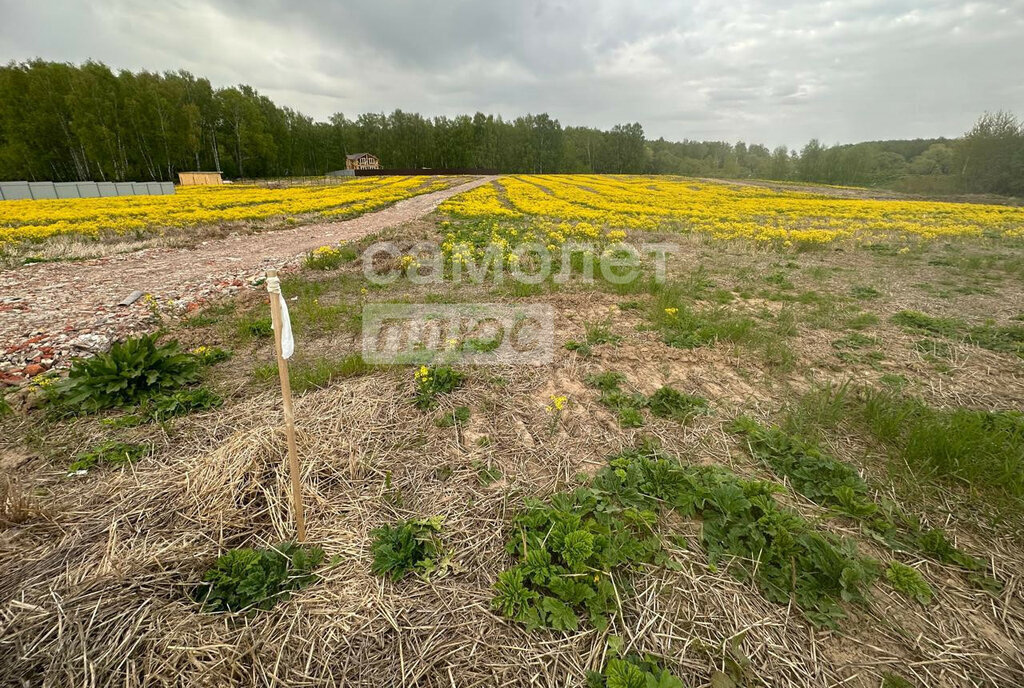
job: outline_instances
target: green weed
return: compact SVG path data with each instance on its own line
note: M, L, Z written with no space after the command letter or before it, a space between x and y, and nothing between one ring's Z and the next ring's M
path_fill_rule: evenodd
M424 519L412 519L393 526L387 525L371 531L372 543L371 548L373 559L371 570L375 575L386 576L396 583L408 574L413 573L427 581L433 573L443 574L449 566L448 557L442 549L439 537L443 516Z
M233 356L231 352L220 347L216 347L200 346L191 352L203 365L211 366L228 360Z
M647 406L653 415L662 418L668 418L682 422L686 422L695 416L708 413L708 402L705 398L680 392L668 386L663 386L647 399Z
M596 374L589 375L584 379L587 384L598 389L603 392L609 392L618 391L622 383L626 381L626 376L620 372L614 371L606 371Z
M916 311L902 311L893 316L893 322L912 332L920 332L963 341L992 351L1010 353L1024 357L1024 326L1013 324L1001 326L993 324L970 326L960 319L935 317Z
M292 389L295 393L301 393L314 389L321 389L338 380L367 374L373 371L374 367L363 360L360 354L351 354L341 358L325 357L320 357L312 359L298 359L289 365L289 377ZM276 378L277 374L276 365L270 364L270 379Z
M943 529L933 529L921 533L917 541L920 551L934 559L943 563L956 565L972 571L978 571L984 568L983 562L967 554L950 543Z
M143 444L127 443L111 440L107 440L92 448L81 452L76 455L75 459L68 467L68 473L74 473L87 471L97 466L102 465L120 466L131 463L148 455L151 449L149 445Z
M209 611L226 611L269 610L277 601L287 599L291 592L316 581L319 577L312 572L323 562L324 550L314 546L305 547L287 542L270 549L243 548L230 551L220 557L192 593L193 599L199 602Z
M769 466L776 474L787 478L795 491L817 504L858 519L871 519L878 511L878 507L870 497L868 486L853 467L824 453L816 444L786 432L778 427L765 428L748 418L740 416L730 428L743 434L753 457ZM883 533L889 532L892 528L885 519L873 519L880 522L871 524Z
M201 373L201 363L195 356L182 352L177 340L157 345L157 333L116 343L108 352L98 354L92 358L75 360L66 379L56 385L55 395L60 406L70 412L93 412L105 409L135 405L148 398L176 390L198 381Z
M646 446L613 457L586 487L551 496L547 502L529 500L525 511L515 520L507 549L518 558L515 567L499 575L493 606L504 615L524 623L530 628L544 626L562 630L575 630L583 613L597 629L603 629L618 606L614 592L628 590L629 571L642 563L669 564L655 530L660 509L670 507L685 517L700 517L703 522L702 540L712 565L724 560L736 562L735 573L742 578L753 577L765 597L782 605L794 601L812 622L834 627L843 615L840 601L862 602L878 565L856 554L854 543L818 532L797 514L776 504L772 495L776 488L760 481L744 481L721 467L686 467Z
M182 320L183 326L190 328L200 328L214 325L222 321L223 317L234 312L236 308L236 303L232 301L216 305L210 306L195 314Z
M215 393L205 388L184 389L172 393L153 396L141 403L135 413L115 418L109 420L109 424L118 427L134 427L149 422L163 422L176 417L187 415L191 413L220 407L223 403L223 399Z
M465 342L464 347L466 350L478 353L488 353L494 351L501 345L502 341L501 337L490 339L470 339Z
M891 318L894 323L908 330L933 334L949 337L955 337L966 329L966 325L961 319L933 317L918 311L905 310L897 313Z
M584 357L592 355L592 347L587 343L570 340L565 343L564 348L569 351L574 351Z
M881 296L881 292L871 286L859 285L853 285L850 290L850 294L853 298L865 300L868 299L874 299Z
M872 499L870 486L851 466L823 452L816 443L777 427L765 428L750 419L741 417L733 423L732 429L743 434L753 457L768 465L775 473L788 479L794 490L817 504L859 521L869 530L895 549L914 550L945 563L953 563L973 571L983 568L980 562L949 544L942 530L922 531L917 520L906 516L892 501ZM850 395L847 386L817 389L804 403L804 408L819 409L815 419L802 418L791 410L787 418L787 427L811 429L836 423L844 415Z
M901 676L890 672L883 673L883 678L881 688L915 688L915 685Z
M742 344L751 343L755 338L755 333L758 327L757 322L751 317L734 313L723 307L719 307L699 312L686 305L664 306L659 314L656 310L652 318L657 328L661 331L664 342L670 346L681 348L693 348L713 345L721 341Z
M902 384L879 390L866 387L852 388L845 386L821 387L813 390L787 413L786 427L805 435L815 434L821 428L836 427L842 422L866 433L889 449L895 461L894 468L910 474L914 483L931 479L960 484L975 494L998 500L1000 505L1018 513L1024 505L1024 415L1018 411L985 411L966 408L946 409L931 407L919 399L902 394Z
M486 463L477 461L473 463L477 471L478 480L481 485L486 487L502 479L503 474L500 468L496 466L488 466Z
M304 266L309 269L318 270L332 270L338 268L344 263L354 260L358 257L358 253L354 247L340 247L322 246L308 253L304 261Z
M875 314L870 312L861 312L848 318L846 322L846 327L853 330L862 330L872 326L877 325L880 321L879 317Z
M762 326L753 317L732 311L723 305L698 311L681 300L679 287L673 287L658 295L652 302L649 313L650 320L666 344L678 348L692 348L714 345L719 342L731 343L758 351L769 366L779 370L791 370L795 362L795 356L783 339L795 332L795 321L790 310L779 314L774 328Z
M833 341L832 346L837 349L859 349L875 347L879 344L877 338L857 333L853 333L849 335Z
M620 425L625 428L636 428L644 425L644 416L638 408L631 406L623 406L618 409L618 420Z
M650 655L641 656L632 653L621 658L616 655L609 658L603 672L587 672L587 688L683 688L683 683L669 672L661 667L656 658Z
M590 346L595 346L603 344L614 344L619 342L622 338L611 331L611 324L609 320L598 322L584 322L585 336L585 343Z
M916 399L889 392L864 389L851 399L856 414L854 418L877 439L890 445L897 453L908 470L919 478L935 478L960 482L973 488L1006 494L1016 500L1019 508L1024 497L1024 414L1015 411L995 412L962 408L948 409L933 408Z
M416 394L415 403L418 408L425 410L431 408L436 405L436 397L441 394L447 394L452 392L463 384L465 376L461 373L447 366L433 367L421 366L414 375L416 386Z
M782 290L791 290L795 288L795 286L786 273L781 271L777 271L766 276L764 279L765 283L771 284Z
M469 406L459 406L452 411L444 414L435 421L435 425L443 428L452 427L458 425L464 425L469 421L471 414Z
M923 605L931 604L933 596L933 591L927 582L916 569L896 561L891 561L885 571L885 577L893 588L905 596L918 602Z
M273 336L273 328L271 316L259 316L252 313L247 313L236 322L236 332L239 338L244 341L255 339L265 339Z
M647 400L642 394L636 393L629 394L621 391L620 386L626 379L624 375L615 371L608 371L597 374L589 375L585 380L587 384L600 390L601 392L600 402L616 412L621 427L632 428L640 427L644 424L644 420L641 409L647 405Z

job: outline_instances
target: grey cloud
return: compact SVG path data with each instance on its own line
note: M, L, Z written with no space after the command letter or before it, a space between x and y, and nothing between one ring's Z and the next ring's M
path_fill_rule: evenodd
M102 60L115 68L162 70L184 68L219 85L247 82L278 102L324 120L334 112L390 111L395 108L436 116L481 111L511 116L544 110L564 123L607 127L619 122L640 121L650 137L739 139L797 146L814 136L828 142L900 137L954 135L966 130L982 110L1011 109L1024 114L1024 85L1020 78L1020 44L1024 36L1024 0L997 2L850 0L843 2L744 0L736 2L652 0L642 3L605 0L522 0L511 4L467 0L380 0L373 2L246 0L168 0L158 3L117 0L88 4L0 0L0 59Z

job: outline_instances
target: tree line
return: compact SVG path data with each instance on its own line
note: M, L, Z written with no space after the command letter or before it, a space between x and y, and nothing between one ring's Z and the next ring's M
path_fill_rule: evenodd
M826 147L814 139L799 151L740 142L648 140L640 123L623 123L608 130L563 125L545 113L511 118L481 114L430 118L397 110L389 114L367 113L350 118L338 112L325 123L276 104L247 85L214 89L208 80L185 72L116 72L92 60L81 65L34 60L0 67L0 180L174 181L179 170L219 170L230 178L318 175L344 168L346 154L372 151L386 167L490 168L509 173L640 173L793 180L856 185L896 185L917 179L940 190L1024 194L1024 125L1008 113L983 116L972 130L956 140L888 141Z

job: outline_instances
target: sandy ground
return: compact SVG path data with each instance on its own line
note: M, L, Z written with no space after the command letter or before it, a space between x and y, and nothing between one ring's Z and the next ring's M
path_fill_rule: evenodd
M297 260L306 252L325 244L358 239L428 214L447 198L492 181L493 177L481 177L463 185L403 200L385 209L345 221L320 223L252 235L239 235L206 242L191 248L155 248L79 262L58 262L34 264L0 272L0 378L19 376L25 366L42 361L45 368L74 351L73 341L85 332L106 336L144 329L150 306L142 300L127 308L116 305L137 290L152 295L162 304L173 302L183 306L216 293L240 289L269 268L278 268Z

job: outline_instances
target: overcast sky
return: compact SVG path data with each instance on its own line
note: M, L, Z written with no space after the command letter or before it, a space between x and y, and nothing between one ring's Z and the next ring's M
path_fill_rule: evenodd
M1008 109L1024 116L1024 0L991 2L880 0L798 1L699 0L429 0L189 0L61 2L42 0L0 0L0 62L33 58L77 62L92 58L116 68L191 71L218 86L248 83L275 101L323 120L331 114L400 109L436 116L480 111L508 116L546 111L564 124L583 124L605 128L619 122L640 121L649 137L740 140L798 147L813 136L830 143L875 139L960 135L985 110Z

